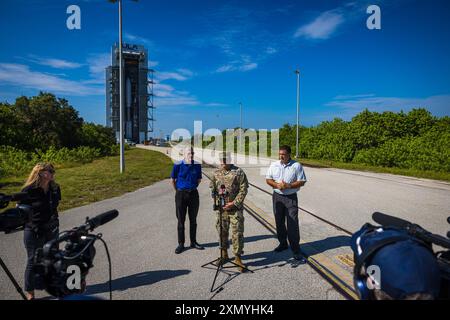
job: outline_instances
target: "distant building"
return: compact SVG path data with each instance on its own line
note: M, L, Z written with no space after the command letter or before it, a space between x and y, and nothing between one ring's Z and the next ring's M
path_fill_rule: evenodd
M124 75L124 138L137 143L141 143L148 139L148 133L153 131L153 112L154 108L153 101L153 74L154 70L148 68L148 51L143 46L139 45L123 44L123 51ZM112 48L111 57L111 66L106 68L106 125L113 128L116 134L118 140L120 136L119 118L120 113L119 78L119 50L117 42Z

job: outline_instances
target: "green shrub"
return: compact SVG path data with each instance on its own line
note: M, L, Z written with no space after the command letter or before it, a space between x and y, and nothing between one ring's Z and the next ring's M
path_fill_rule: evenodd
M359 163L376 166L423 170L429 170L443 172L450 172L450 117L437 118L432 116L430 112L424 109L414 109L406 114L402 112L397 113L389 112L378 113L365 110L348 122L338 119L323 122L319 125L308 128L304 127L300 128L299 149L299 154L301 158ZM295 155L296 127L285 124L280 130L280 144L287 144L292 146Z
M71 166L79 164L91 163L95 159L103 156L99 148L92 148L84 146L72 149L65 148L57 149L55 147L51 147L45 151L37 150L34 152L27 152L8 146L0 146L0 176L19 175L30 171L37 162L49 162L59 166ZM118 148L114 146L111 146L110 154L114 154Z

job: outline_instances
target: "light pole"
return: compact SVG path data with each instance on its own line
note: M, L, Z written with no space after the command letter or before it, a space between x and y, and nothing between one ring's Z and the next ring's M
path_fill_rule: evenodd
M242 148L242 130L243 132L242 123L242 102L239 103L240 107L240 148ZM245 149L244 152L245 154Z
M298 69L294 71L297 75L297 105L296 112L297 110L296 123L296 158L298 158L299 154L298 152L299 148L299 78L300 72Z
M120 154L120 173L123 173L125 169L124 148L124 107L123 84L123 71L122 48L122 0L108 0L109 2L114 3L118 2L119 20L119 98L120 102L119 113L119 132Z
M119 133L120 137L119 141L120 145L120 173L123 173L125 170L124 147L124 98L123 91L124 93L123 87L124 83L123 82L123 59L122 54L123 52L122 47L123 43L122 38L122 0L108 0L109 2L114 3L118 2L119 20L119 98L120 102L119 113L120 113L119 118ZM139 1L135 0L133 1Z

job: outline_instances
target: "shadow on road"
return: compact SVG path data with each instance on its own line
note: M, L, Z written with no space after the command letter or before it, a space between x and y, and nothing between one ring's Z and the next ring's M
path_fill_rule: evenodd
M136 274L124 277L117 279L113 279L112 284L112 291L121 291L129 289L153 284L157 282L165 280L179 276L185 275L191 272L190 270L159 270L155 271L149 271ZM102 293L109 291L109 281L99 284L88 286L85 294L88 295Z
M342 247L349 247L350 245L350 241L351 237L350 236L346 236L340 235L342 236L335 236L331 237L306 243L300 246L302 246L306 248L311 248L314 250L314 254L321 253L325 252L325 251Z
M294 268L305 263L297 261L292 258L292 253L290 249L277 253L272 250L263 252L260 252L243 256L244 262L250 267L263 267L255 270L286 266L288 264ZM300 249L308 254L315 254L322 253L329 250L342 247L349 246L350 238L349 236L335 236L302 244Z
M244 238L244 246L246 243L253 242L254 242L271 238L275 238L274 236L270 235L257 235L259 236L245 237ZM217 247L217 249L219 245L218 241L216 242L201 244L201 245L207 248L212 247ZM230 238L231 236L231 229L230 231ZM245 247L244 250L245 252ZM218 238L218 235L217 236Z
M280 252L274 252L273 250L246 255L243 256L244 263L253 271L254 271L276 267L282 267L288 264L293 268L294 268L300 265L305 264L305 262L301 262L293 259L292 253L290 249Z

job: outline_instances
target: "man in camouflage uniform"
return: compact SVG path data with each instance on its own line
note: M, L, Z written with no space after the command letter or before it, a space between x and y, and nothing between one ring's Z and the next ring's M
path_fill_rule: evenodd
M221 166L220 169L215 171L210 184L213 193L218 194L222 185L224 185L228 195L222 214L222 221L220 221L218 211L216 218L216 228L219 233L221 248L221 256L224 260L222 262L228 259L228 238L230 223L232 231L232 249L235 256L234 263L241 267L239 269L242 273L245 267L242 263L241 258L244 244L243 239L244 226L243 205L244 200L247 194L248 186L248 180L243 170L231 164L231 157L229 152L220 153ZM222 234L220 234L220 222L222 225Z

